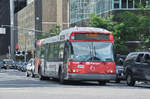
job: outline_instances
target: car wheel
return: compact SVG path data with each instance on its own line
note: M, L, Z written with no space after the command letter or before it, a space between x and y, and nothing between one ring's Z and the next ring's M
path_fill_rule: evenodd
M134 86L135 85L135 81L133 80L133 76L130 74L128 74L127 77L127 85L130 86Z
M116 79L115 81L116 83L120 83L120 79Z

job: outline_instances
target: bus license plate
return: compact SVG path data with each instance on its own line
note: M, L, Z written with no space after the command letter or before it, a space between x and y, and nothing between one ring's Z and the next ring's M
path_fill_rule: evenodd
M84 68L84 65L78 65L78 68Z

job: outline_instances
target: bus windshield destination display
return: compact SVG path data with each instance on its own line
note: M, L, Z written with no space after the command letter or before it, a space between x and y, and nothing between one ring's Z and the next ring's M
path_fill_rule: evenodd
M105 34L95 33L76 33L75 36L75 40L110 40L109 34Z

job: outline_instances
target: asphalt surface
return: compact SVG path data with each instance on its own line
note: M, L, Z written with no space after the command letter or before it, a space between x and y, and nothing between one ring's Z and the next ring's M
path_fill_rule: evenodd
M0 70L0 99L46 99L150 99L150 85L146 84L141 84L137 83L135 87L128 87L124 81L118 84L113 82L109 83L106 84L108 85L103 86L99 86L97 82L69 82L65 85L62 85L58 83L58 81L51 80L41 81L37 78L26 77L24 72L22 72L15 70Z

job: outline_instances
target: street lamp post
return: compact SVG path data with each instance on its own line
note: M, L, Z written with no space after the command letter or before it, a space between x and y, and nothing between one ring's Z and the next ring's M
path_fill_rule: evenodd
M11 58L14 59L14 28L13 30L14 22L14 0L10 0L10 20L11 32L10 36L11 36L10 44L11 44L10 48L11 54Z

